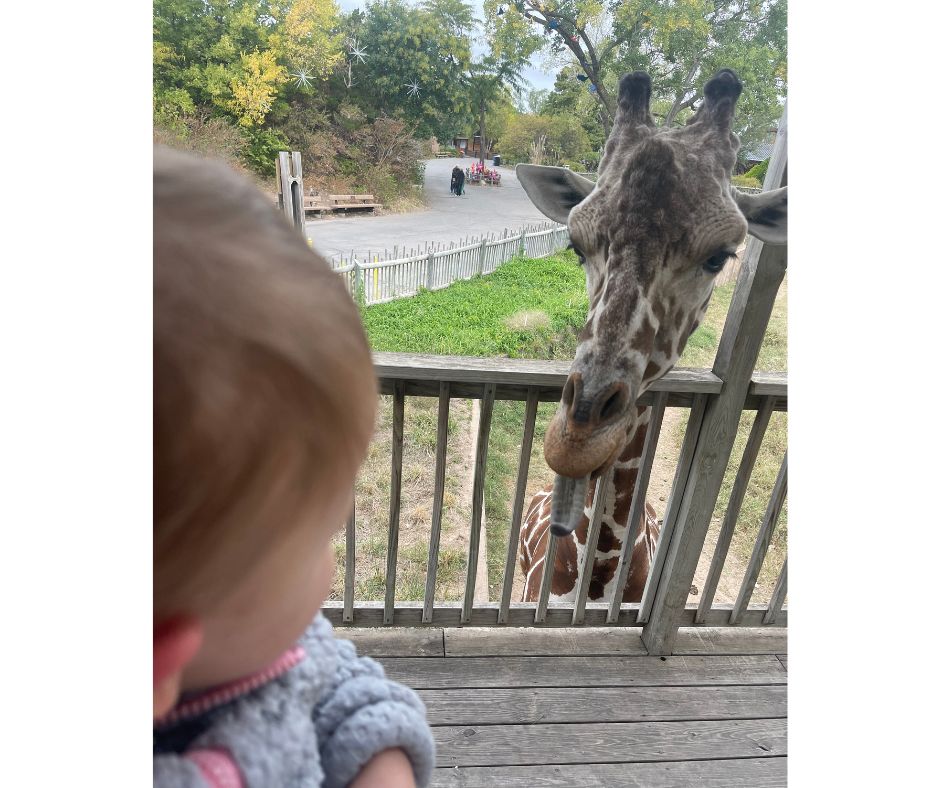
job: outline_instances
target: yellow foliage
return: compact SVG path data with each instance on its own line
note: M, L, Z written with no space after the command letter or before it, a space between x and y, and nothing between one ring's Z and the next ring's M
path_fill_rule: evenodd
M272 106L278 90L278 85L286 79L286 72L285 68L278 64L274 53L269 50L261 52L256 50L250 53L241 55L242 72L230 82L233 98L231 104L240 125L248 127L261 124Z
M280 7L281 24L277 33L271 39L272 46L280 52L283 60L293 69L305 71L309 77L322 79L329 76L342 59L343 55L341 36L336 32L339 24L339 8L335 0L293 0L287 8Z

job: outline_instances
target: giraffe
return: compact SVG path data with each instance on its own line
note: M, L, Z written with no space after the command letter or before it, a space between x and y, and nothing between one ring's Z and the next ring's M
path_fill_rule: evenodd
M617 114L594 183L563 168L519 164L515 173L532 201L549 218L568 225L571 244L586 272L589 309L560 403L545 435L544 452L548 464L556 474L554 484L533 497L520 533L520 565L525 576L524 601L537 600L549 531L559 537L549 599L554 602L573 602L582 549L594 506L595 481L613 465L613 478L603 505L600 535L588 593L591 601L610 601L649 420L649 410L635 403L651 384L673 367L707 309L716 276L749 233L767 243L786 243L787 187L752 196L740 193L729 183L739 143L730 126L742 86L735 72L724 68L705 84L703 104L684 127L656 128L649 110L652 85L649 75L637 71L620 79ZM655 510L646 502L623 595L624 602L639 602L659 536Z

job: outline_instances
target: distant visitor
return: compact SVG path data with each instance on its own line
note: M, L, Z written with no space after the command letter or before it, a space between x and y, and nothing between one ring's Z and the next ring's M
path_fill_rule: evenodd
M463 194L465 179L464 171L459 167L455 166L452 172L450 188L451 193L458 197Z

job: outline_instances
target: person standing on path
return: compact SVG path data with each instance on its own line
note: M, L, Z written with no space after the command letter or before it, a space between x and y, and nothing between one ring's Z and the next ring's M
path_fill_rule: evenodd
M455 191L456 196L462 196L464 188L465 178L464 171L458 167L455 167L454 176L456 180Z

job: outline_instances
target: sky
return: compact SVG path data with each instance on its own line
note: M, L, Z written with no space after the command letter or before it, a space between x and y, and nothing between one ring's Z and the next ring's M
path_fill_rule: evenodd
M523 73L531 88L551 90L554 84L556 69L549 67L549 74L542 70L540 57L537 53L532 59L533 66L527 67ZM358 8L363 10L366 5L366 0L337 0L344 13ZM483 13L482 0L468 0L474 9L474 14L478 19L482 19Z

